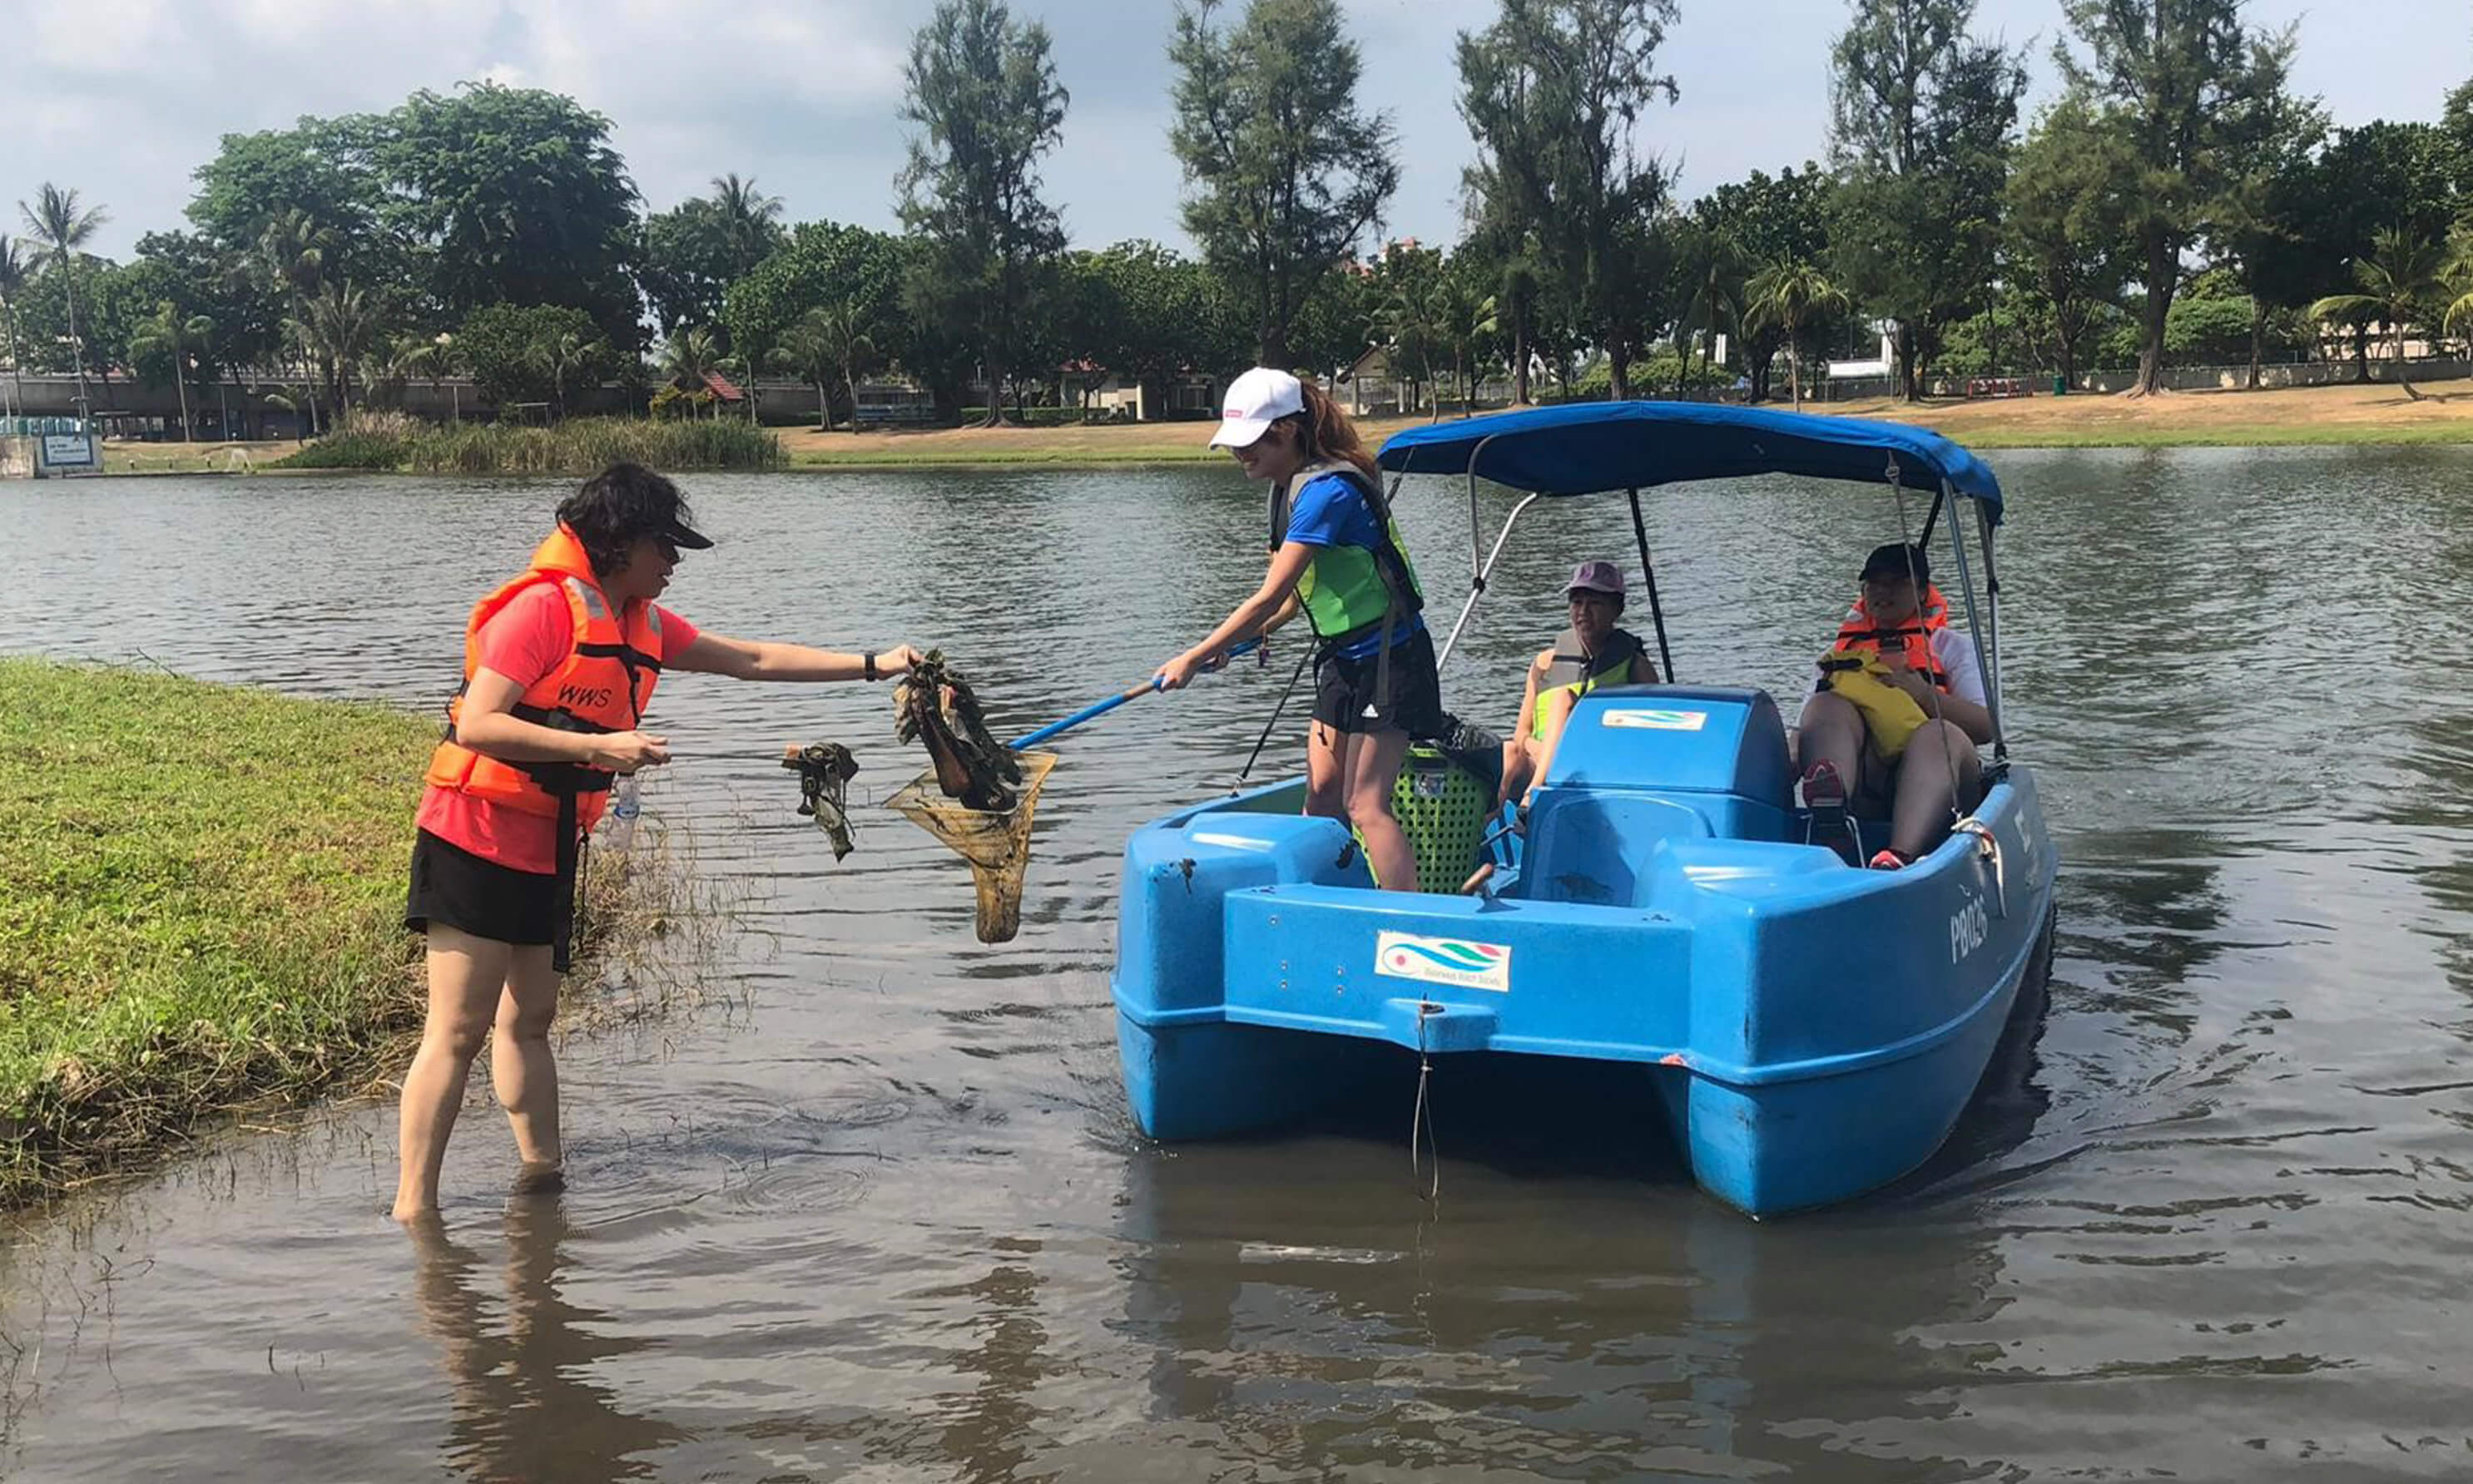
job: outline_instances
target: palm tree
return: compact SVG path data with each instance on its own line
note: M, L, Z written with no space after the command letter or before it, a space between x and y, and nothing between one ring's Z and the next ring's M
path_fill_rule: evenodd
M286 296L291 314L285 325L301 350L309 425L318 421L317 372L309 363L314 352L297 331L308 323L307 300L323 280L325 259L334 240L333 233L299 208L288 208L271 218L261 231L255 254L255 267Z
M869 324L856 299L812 308L784 333L767 359L780 369L792 371L815 382L819 397L819 429L830 430L832 419L826 378L829 372L841 382L852 412L852 432L857 432L854 380L858 369L877 352Z
M18 204L27 227L46 246L52 262L62 274L67 304L68 327L82 410L87 399L85 374L77 322L77 300L74 270L83 247L108 219L102 206L80 210L79 194L74 188L64 190L46 180L39 188L34 206L21 200Z
M699 326L684 330L669 339L660 350L660 368L667 379L692 395L709 393L705 375L717 368L720 357L716 338L709 328Z
M2444 292L2446 254L2437 242L2400 227L2382 228L2373 237L2373 251L2354 262L2353 273L2359 292L2324 297L2308 306L2311 319L2321 322L2379 318L2387 324L2393 345L2398 383L2413 401L2422 397L2412 384L2404 355L2405 326Z
M732 264L734 277L743 277L769 253L784 211L781 199L759 193L754 177L742 180L733 172L711 179L713 207Z
M1415 286L1404 285L1394 290L1367 320L1370 337L1387 347L1395 379L1413 367L1413 374L1408 375L1413 411L1414 390L1431 380L1434 345L1448 333L1436 318L1434 295L1419 293ZM1439 420L1439 400L1433 409L1433 420Z
M130 344L132 354L160 353L169 359L173 368L185 443L194 441L185 383L186 361L214 330L214 321L203 315L182 316L171 299L158 299L156 314L143 323Z
M1745 286L1745 315L1751 322L1777 327L1786 333L1794 409L1801 409L1800 335L1816 314L1829 309L1846 309L1851 302L1846 293L1811 261L1799 259L1771 260Z
M1453 371L1460 391L1463 416L1469 412L1475 396L1470 365L1475 342L1498 331L1498 299L1491 295L1481 297L1455 276L1448 278L1434 290L1430 299L1434 319L1442 334L1453 349ZM1439 417L1439 397L1436 406L1436 420Z
M0 325L5 327L14 391L14 402L18 415L23 416L26 401L22 382L22 354L19 347L14 308L17 299L29 282L30 266L21 250L20 242L0 232Z
M567 415L565 393L567 383L607 348L599 338L588 338L572 329L545 336L532 343L527 355L534 366L552 378L559 419L563 420Z
M350 409L350 371L376 338L379 328L375 307L361 289L348 283L327 283L305 303L306 319L291 322L296 336L313 357L312 375L328 374L333 377L332 389L340 417Z
M1729 238L1712 234L1694 278L1677 329L1679 341L1695 329L1702 332L1704 378L1713 366L1715 341L1721 327L1734 327L1741 317L1745 291L1741 255Z

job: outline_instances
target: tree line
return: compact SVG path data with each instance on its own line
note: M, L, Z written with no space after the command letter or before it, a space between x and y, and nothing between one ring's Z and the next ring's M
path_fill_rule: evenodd
M144 234L127 263L85 251L105 214L51 182L20 204L23 233L0 238L0 330L12 367L92 377L106 405L117 375L191 386L271 373L314 421L423 380L468 373L489 400L564 410L577 389L615 382L655 413L709 409L708 372L793 374L815 385L828 420L851 413L862 378L895 373L926 390L948 419L982 387L990 421L1104 371L1153 388L1258 362L1336 375L1379 346L1397 379L1467 399L1479 379L1508 376L1513 397L1630 395L1735 384L1765 399L1780 368L1796 401L1815 354L1889 333L1899 392L1919 397L1937 376L2131 364L2149 392L2170 364L2248 362L2313 353L2335 331L2366 380L2371 340L2446 342L2473 322L2473 82L2448 95L2440 120L2339 128L2290 82L2295 34L2249 25L2244 0L2065 0L2065 28L2045 58L2060 89L2032 119L2021 115L2034 58L1975 33L1975 0L1853 0L1831 46L1828 157L1726 183L1688 202L1653 139L1686 84L1658 61L1679 0L1501 0L1490 23L1456 36L1455 97L1475 149L1455 244L1380 243L1404 145L1391 119L1359 102L1364 61L1332 0L1177 0L1164 62L1190 256L1149 240L1074 251L1040 176L1071 108L1044 27L998 0L943 0L913 37L905 69L908 153L893 187L900 231L785 220L781 203L733 173L671 210L648 212L601 115L559 94L489 83L414 94L396 108L229 136L197 172L185 227Z

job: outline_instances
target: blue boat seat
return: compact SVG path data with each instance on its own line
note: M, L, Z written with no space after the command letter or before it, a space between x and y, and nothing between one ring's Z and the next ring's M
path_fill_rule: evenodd
M1695 808L1653 795L1565 788L1541 788L1531 809L1522 879L1529 899L1612 906L1645 906L1653 875L1652 855L1669 839L1706 839L1713 833L1708 822Z

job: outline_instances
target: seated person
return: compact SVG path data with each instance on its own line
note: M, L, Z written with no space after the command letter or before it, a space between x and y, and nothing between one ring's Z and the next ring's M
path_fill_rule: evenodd
M1579 562L1567 586L1570 625L1553 646L1539 653L1528 668L1525 691L1513 739L1503 745L1504 773L1500 799L1524 802L1546 775L1556 745L1579 697L1601 685L1658 682L1659 675L1641 639L1615 624L1624 608L1624 578L1614 562L1595 560Z
M1981 792L1978 744L1991 740L1992 727L1976 649L1966 633L1947 626L1947 602L1931 583L1927 554L1921 545L1890 543L1873 550L1861 571L1861 592L1838 631L1836 647L1823 662L1820 685L1802 709L1797 745L1806 806L1813 811L1815 841L1837 846L1834 833L1854 841L1844 824L1850 804L1857 815L1891 818L1890 839L1867 863L1875 869L1899 869L1940 842L1958 808L1972 806Z

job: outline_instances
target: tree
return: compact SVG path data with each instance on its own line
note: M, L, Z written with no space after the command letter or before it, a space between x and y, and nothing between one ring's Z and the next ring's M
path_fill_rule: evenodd
M2227 121L2221 189L2205 234L2218 261L2231 270L2250 302L2247 390L2260 388L2269 311L2299 302L2305 271L2290 250L2304 236L2296 199L2313 152L2326 135L2329 120L2317 99L2294 96L2288 86L2290 49L2268 45L2253 48L2255 79L2237 116ZM2443 208L2427 226L2434 234L2445 230Z
M2169 310L2181 279L2183 254L2204 229L2225 190L2228 134L2265 80L2259 63L2265 55L2291 56L2292 32L2266 37L2242 25L2243 0L2065 0L2067 26L2089 54L2082 62L2066 42L2056 43L2053 55L2066 82L2125 142L2113 186L2135 250L2131 267L2144 290L2139 374L2130 395L2160 393Z
M182 442L192 442L192 426L187 397L185 363L214 331L214 321L202 315L184 316L170 299L158 300L156 314L142 325L132 346L142 365L148 361L169 361L180 409Z
M1910 401L1921 396L1923 377L1946 326L1984 302L1993 280L1998 233L1997 211L2026 74L2016 58L1999 45L1970 38L1976 0L1853 0L1854 14L1833 50L1833 154L1844 172L1846 187L1836 198L1845 221L1836 239L1836 260L1849 295L1895 322L1901 393Z
M84 358L77 319L76 266L84 256L83 248L108 219L103 207L82 208L76 188L63 189L48 181L42 182L33 206L21 200L19 205L25 224L49 253L50 270L60 272L67 302L68 333L82 411L87 402Z
M1702 337L1704 380L1712 370L1717 335L1730 329L1740 333L1743 320L1742 305L1746 297L1747 266L1741 249L1727 233L1710 228L1704 222L1693 221L1684 231L1682 276L1684 298L1677 323L1677 349L1688 367L1689 335L1696 330Z
M305 316L295 323L295 334L310 353L316 373L324 379L340 417L350 413L352 369L380 338L378 307L365 290L348 283L328 282L305 302Z
M845 402L852 409L852 431L857 433L855 375L877 353L864 307L857 299L845 299L839 303L813 308L785 333L769 357L779 367L796 371L815 383L819 401L819 429L829 430L833 423L832 403L827 384L828 375L840 382Z
M733 346L770 347L812 309L850 301L859 306L861 321L882 331L902 330L901 289L905 269L902 239L857 227L822 222L802 224L792 230L785 245L727 289L721 318ZM904 353L900 334L878 335L880 348L898 357Z
M1040 198L1039 161L1059 140L1068 97L1057 79L1044 26L1016 23L1002 0L943 0L914 37L905 75L908 91L900 116L924 132L910 141L908 161L899 180L900 219L924 240L905 293L913 309L976 341L990 395L987 425L1003 422L1003 392L1025 334L1026 304L1035 280L1065 241L1059 215Z
M2065 383L2076 385L2081 353L2098 320L2121 291L2125 275L2124 202L2110 187L2127 166L2119 155L2127 145L2121 132L2097 116L2082 96L2064 95L2042 114L2018 154L2005 187L2007 254L2041 322L2045 346Z
M1629 397L1628 364L1640 338L1642 291L1660 263L1645 226L1667 200L1668 175L1654 160L1638 156L1631 135L1641 115L1654 100L1678 96L1673 79L1655 72L1655 54L1678 13L1675 0L1501 0L1501 15L1482 33L1458 35L1460 108L1482 156L1474 179L1501 202L1490 210L1532 229L1563 290L1576 306L1583 328L1608 356L1612 395Z
M2357 292L2325 297L2309 305L2310 318L2320 321L2381 320L2391 335L2397 381L2412 400L2422 398L2412 383L2404 351L2406 325L2422 317L2443 292L2447 256L2437 242L2401 227L2389 227L2380 231L2373 251L2353 264Z
M1782 260L1827 262L1831 255L1836 182L1814 163L1807 162L1800 171L1790 167L1772 177L1756 170L1743 180L1724 183L1693 205L1693 216L1705 231L1729 243L1746 282L1754 265ZM1770 366L1785 338L1780 328L1743 314L1741 320L1743 358L1753 402L1765 400L1770 395Z
M515 403L555 400L556 390L535 347L571 333L587 343L597 338L597 324L586 312L573 306L499 304L484 307L467 318L449 340L448 353L469 370L480 395L502 408Z
M564 420L567 415L566 390L569 383L588 373L608 353L607 344L573 327L547 329L527 347L527 359L549 379L558 419Z
M1778 328L1786 338L1794 408L1801 410L1801 338L1804 327L1821 311L1848 306L1848 295L1816 265L1807 260L1782 260L1766 264L1747 284L1747 316Z
M406 285L414 267L400 239L383 218L388 186L372 157L383 122L366 114L332 119L301 118L291 130L223 135L216 156L193 173L199 188L185 212L201 233L228 253L251 252L276 219L295 212L324 229L327 272L371 284Z
M717 338L708 327L691 327L664 342L659 357L659 368L670 386L685 392L690 397L711 400L708 377L721 369L722 350ZM714 418L718 419L718 404L714 404Z
M22 380L23 357L18 339L17 305L29 281L30 266L19 242L0 232L0 330L5 330L6 344L10 356L16 410L22 415L26 404Z
M1178 0L1168 59L1176 73L1170 140L1188 188L1182 209L1183 224L1254 320L1258 363L1284 369L1295 363L1290 343L1294 323L1326 278L1378 225L1400 179L1395 136L1387 114L1362 112L1356 100L1360 56L1344 32L1337 0L1250 0L1238 24L1223 30L1217 23L1221 0Z
M385 220L420 248L430 296L444 314L458 317L493 303L570 305L586 311L612 345L632 347L640 342L637 295L629 270L637 240L636 188L609 137L611 121L556 93L486 83L466 84L455 97L418 91L378 126L371 156L387 185Z
M1253 338L1220 277L1210 267L1147 240L1132 240L1070 257L1073 306L1064 352L1133 378L1144 391L1143 408L1153 415L1165 405L1169 379L1185 371L1231 372L1246 364Z
M710 198L692 198L673 209L645 219L636 264L636 279L653 308L657 324L665 334L694 323L711 323L721 317L727 291L790 240L780 223L781 202L757 191L753 178L742 180L735 173L713 179Z

